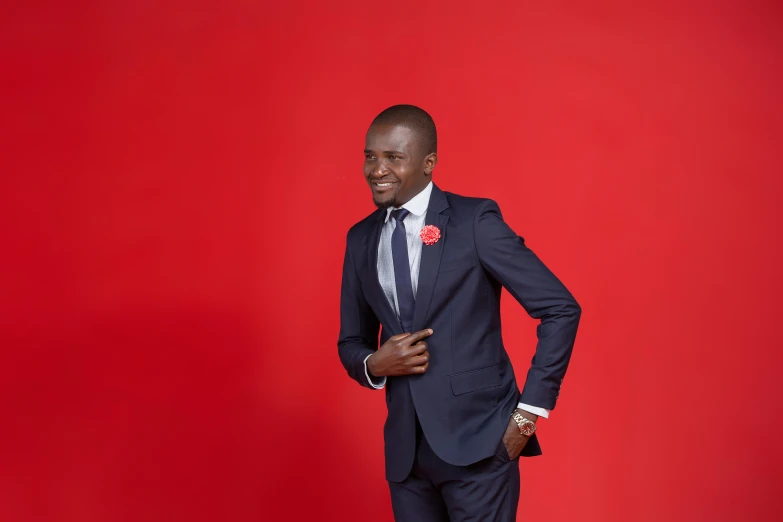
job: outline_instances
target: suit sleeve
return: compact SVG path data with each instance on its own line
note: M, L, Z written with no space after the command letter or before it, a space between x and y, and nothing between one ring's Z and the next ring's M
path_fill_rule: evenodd
M516 234L503 220L499 207L494 201L488 200L479 205L474 221L476 247L482 265L524 308L531 317L541 320L537 330L538 343L519 402L553 410L572 353L581 312L579 305L566 288L524 243L524 239Z
M349 376L365 387L373 388L368 379L369 375L366 373L365 360L377 349L380 324L373 311L365 299L353 260L349 242L347 242L343 268L341 291L340 314L340 332L338 340L338 355Z

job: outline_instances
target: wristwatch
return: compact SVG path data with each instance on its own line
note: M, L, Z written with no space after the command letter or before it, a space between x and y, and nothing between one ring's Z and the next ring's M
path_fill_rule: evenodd
M513 420L517 423L521 434L530 437L536 430L536 424L532 420L528 419L521 415L518 411L514 411L512 415Z

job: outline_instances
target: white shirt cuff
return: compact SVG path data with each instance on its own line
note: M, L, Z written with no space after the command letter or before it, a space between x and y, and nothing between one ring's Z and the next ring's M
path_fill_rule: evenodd
M373 388L378 389L384 389L386 382L386 376L380 378L380 384L376 384L370 376L368 371L367 364L367 359L373 354L369 354L364 360L365 374L369 383Z
M543 408L538 407L525 404L520 402L518 405L518 408L534 414L544 418L548 418L550 410Z

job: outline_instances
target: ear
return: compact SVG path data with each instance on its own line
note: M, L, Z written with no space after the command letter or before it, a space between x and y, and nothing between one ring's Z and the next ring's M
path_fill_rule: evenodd
M424 158L424 171L426 176L431 176L434 168L437 163L437 153L431 153Z

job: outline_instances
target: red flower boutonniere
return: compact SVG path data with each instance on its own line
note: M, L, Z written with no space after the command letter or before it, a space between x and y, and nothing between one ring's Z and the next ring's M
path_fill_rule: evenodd
M426 225L421 229L420 236L423 242L427 245L432 245L438 241L441 237L440 230L436 226L432 225Z

